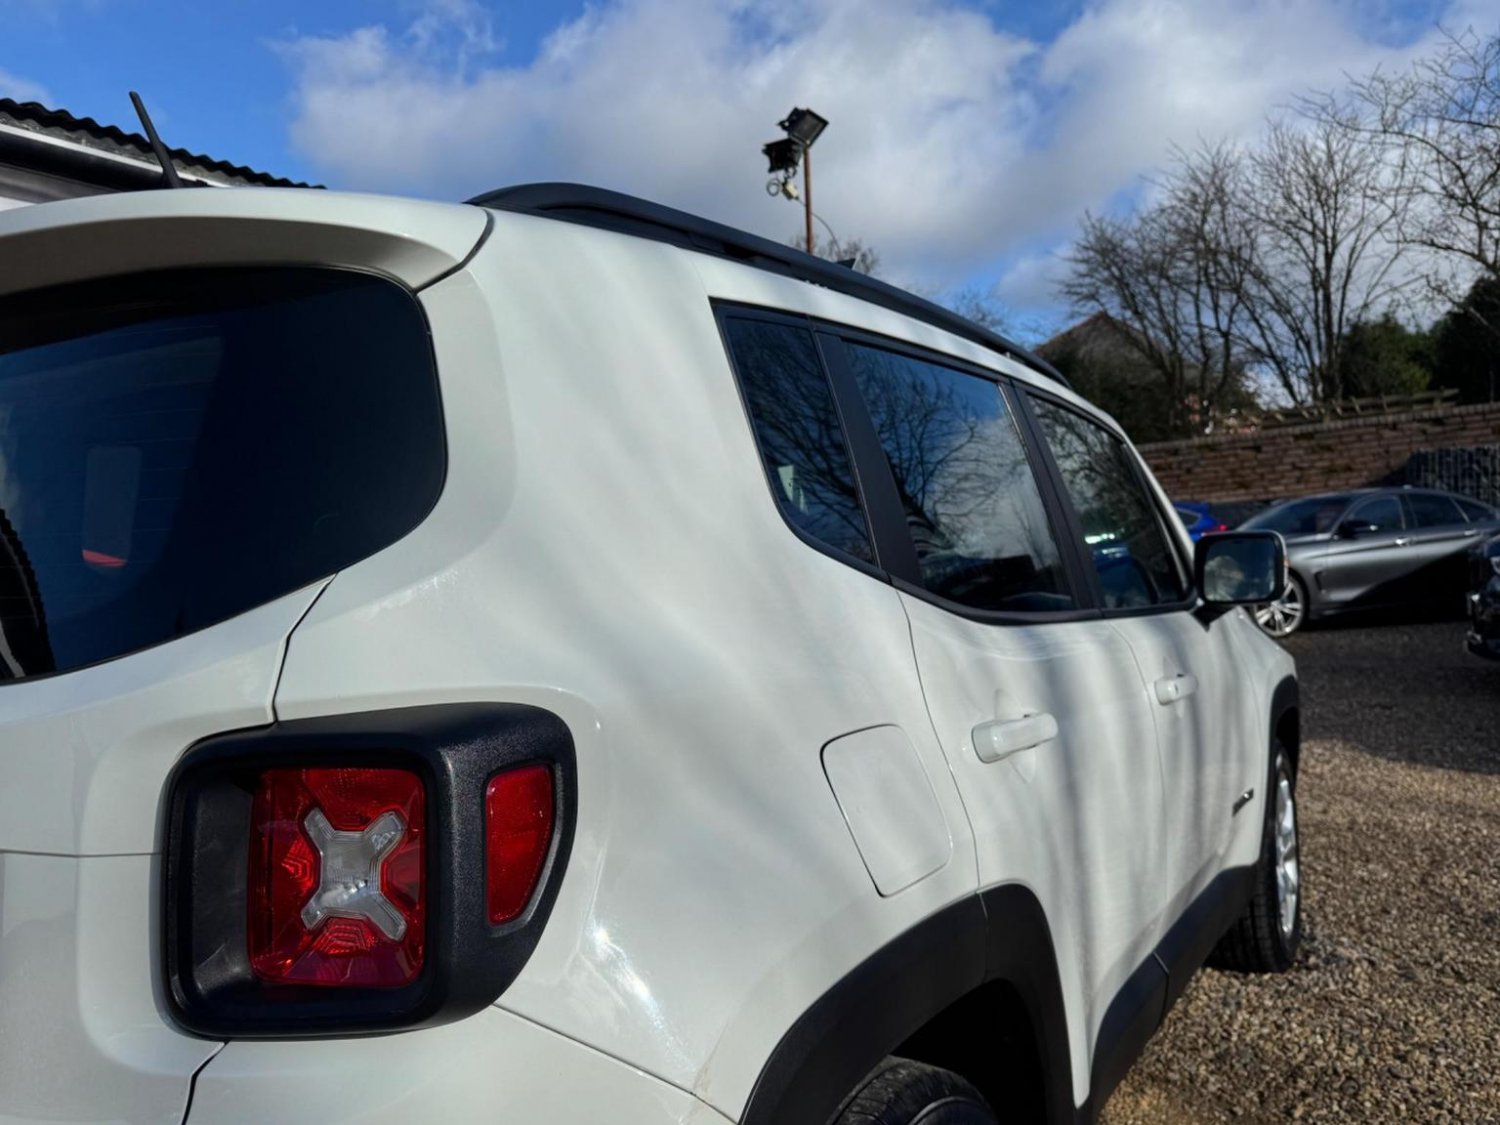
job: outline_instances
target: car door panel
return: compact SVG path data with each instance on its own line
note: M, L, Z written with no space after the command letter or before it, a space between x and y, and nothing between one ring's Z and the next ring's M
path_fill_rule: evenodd
M922 598L902 594L912 628L912 640L932 721L962 794L978 846L980 887L1018 882L1034 890L1047 913L1070 1007L1068 1017L1074 1043L1093 1043L1110 1002L1160 941L1171 896L1159 868L1166 849L1162 777L1152 713L1130 647L1104 620L1002 625L965 619ZM984 760L973 736L977 727L1050 715L1056 724L1056 736L992 762ZM1087 1074L1086 1057L1075 1057L1074 1074Z
M1028 426L995 375L851 334L825 342L854 448L861 451L861 479L882 545L881 554L907 613L915 659L932 725L961 793L976 842L980 886L1019 883L1034 892L1045 908L1061 975L1073 1054L1074 1093L1086 1097L1092 1047L1105 1014L1160 941L1168 890L1158 877L1164 840L1163 786L1151 708L1128 644L1092 609L1079 585L1076 557L1059 525L1059 504L1039 472ZM886 550L893 524L906 551Z
M1111 624L1129 644L1144 680L1152 690L1152 714L1161 751L1166 818L1171 846L1165 857L1164 873L1178 902L1188 901L1211 881L1231 840L1236 799L1259 779L1238 750L1248 719L1230 674L1231 660L1223 633L1224 620L1204 621L1184 611L1112 619ZM1173 694L1170 686L1189 680L1194 690Z
M1478 536L1478 529L1470 525L1453 499L1436 493L1414 492L1403 496L1410 540L1409 551L1412 561L1409 593L1413 601L1441 601L1451 597L1455 602L1466 586L1467 568L1466 549Z
M1235 725L1227 738L1218 724L1225 718L1238 725L1241 716L1223 714L1238 707L1224 637L1214 623L1191 612L1193 601L1178 533L1137 458L1123 440L1095 420L1045 396L1028 395L1040 440L1046 449L1060 490L1069 497L1074 533L1086 547L1107 621L1131 652L1143 684L1160 755L1167 844L1156 876L1175 907L1180 907L1210 881L1230 840L1232 805L1245 786L1245 770ZM1128 588L1112 578L1122 556L1134 560L1140 581Z
M1419 564L1416 556L1408 549L1411 544L1399 499L1392 495L1370 497L1352 506L1326 547L1317 580L1327 602L1343 607L1380 605L1400 600L1399 586ZM1372 530L1350 532L1350 528L1361 522L1375 525Z

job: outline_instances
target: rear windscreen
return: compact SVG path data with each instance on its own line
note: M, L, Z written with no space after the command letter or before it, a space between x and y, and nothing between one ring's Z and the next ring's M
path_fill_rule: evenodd
M439 394L425 319L412 294L386 279L353 272L307 268L162 271L0 297L0 679L25 678L103 661L214 624L332 573L394 542L427 515L443 486L445 452Z

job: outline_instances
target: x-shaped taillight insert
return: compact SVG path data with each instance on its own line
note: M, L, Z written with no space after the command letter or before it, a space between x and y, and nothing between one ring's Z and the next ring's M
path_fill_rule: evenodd
M301 910L301 921L311 931L332 916L367 920L390 941L401 941L408 926L405 917L383 893L381 876L384 863L406 834L406 823L398 812L388 810L360 831L343 831L334 828L320 807L312 809L302 823L319 856L320 883Z

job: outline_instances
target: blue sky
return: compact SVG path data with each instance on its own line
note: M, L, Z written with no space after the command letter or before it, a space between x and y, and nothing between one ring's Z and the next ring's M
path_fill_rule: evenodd
M406 26L419 14L419 6L394 0L199 0L0 0L5 32L0 41L0 72L40 88L52 105L105 122L134 127L127 90L141 91L158 127L171 144L298 179L315 180L324 175L316 162L289 141L293 74L279 48L310 36L336 36L370 25ZM529 62L546 33L584 11L581 1L491 5L500 41L495 58L514 65Z
M797 211L767 194L759 147L794 103L815 106L834 122L819 143L815 206L837 233L873 243L893 279L939 292L969 285L994 292L1024 336L1039 336L1067 318L1051 293L1081 212L1128 207L1174 144L1227 136L1249 139L1294 93L1379 66L1404 66L1444 25L1500 28L1500 0L919 0L611 0L505 3L476 0L195 0L0 0L0 91L131 127L127 89L140 89L168 143L329 187L459 198L505 183L564 177L622 188L787 240L798 230Z

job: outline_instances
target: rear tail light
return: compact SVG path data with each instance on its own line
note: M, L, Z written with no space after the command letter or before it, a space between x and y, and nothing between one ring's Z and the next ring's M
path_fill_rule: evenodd
M215 1036L301 1036L390 1029L461 1018L493 1002L521 969L545 925L569 851L575 803L572 744L565 724L546 711L511 705L458 705L299 721L208 739L187 753L169 783L164 902L167 990L177 1019L192 1031Z
M247 926L249 957L255 976L270 982L334 986L364 985L390 987L415 980L423 964L426 892L422 866L427 801L420 776L405 769L281 769L262 772L251 808Z

